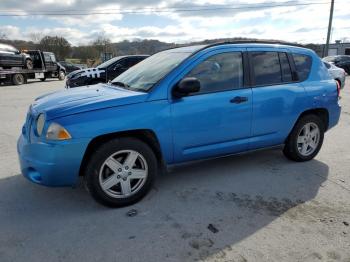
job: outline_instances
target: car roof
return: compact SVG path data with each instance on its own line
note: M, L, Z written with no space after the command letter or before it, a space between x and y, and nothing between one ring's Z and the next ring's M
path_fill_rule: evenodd
M6 44L0 43L0 50L11 51L18 51L16 48L10 45Z

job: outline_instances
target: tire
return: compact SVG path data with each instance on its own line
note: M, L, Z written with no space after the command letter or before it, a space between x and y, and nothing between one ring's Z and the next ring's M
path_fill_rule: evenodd
M16 75L15 73L12 77L12 83L15 85L21 85L25 83L25 79L23 75L18 73Z
M324 124L320 118L317 115L312 114L306 115L299 119L292 131L287 139L283 152L286 157L291 160L299 162L308 161L314 158L318 153L321 148L323 142L325 129ZM306 134L308 134L307 129L311 130L309 138ZM306 127L309 126L309 128Z
M98 202L106 206L113 207L120 207L130 205L135 203L142 199L148 192L152 186L158 171L157 160L155 154L149 146L140 140L133 138L117 138L109 141L103 144L96 149L89 159L84 173L86 186L92 197ZM129 191L129 195L124 193ZM134 162L132 158L136 159Z
M25 62L25 68L31 70L33 69L33 61L30 59L26 59Z
M46 81L46 77L45 78L41 78L39 79L43 82Z
M65 72L61 70L60 70L58 74L58 78L61 82L62 81L65 79Z

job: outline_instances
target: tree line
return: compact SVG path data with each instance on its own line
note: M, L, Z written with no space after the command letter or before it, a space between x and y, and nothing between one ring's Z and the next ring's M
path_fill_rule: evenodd
M152 54L166 49L188 45L197 44L208 44L218 42L226 42L238 40L257 40L239 37L233 38L212 39L184 44L178 44L162 42L157 40L137 40L131 41L125 40L113 44L109 38L102 35L97 36L96 39L85 45L76 46L72 46L67 39L61 36L42 36L39 34L32 34L29 36L31 40L30 41L18 40L8 40L5 34L0 34L0 43L6 43L14 46L20 50L38 50L54 52L58 60L72 59L76 59L80 61L80 63L85 63L91 65L98 63L102 53L109 53L113 56L139 54ZM320 50L320 45L309 44L305 46L319 52Z
M82 63L86 63L89 61L98 61L100 58L102 53L109 53L113 56L137 54L152 54L176 46L175 44L161 42L157 40L139 40L129 41L125 40L117 43L112 43L110 39L102 35L97 37L96 39L85 45L76 46L72 46L67 39L61 36L45 36L41 37L40 34L30 34L30 41L18 40L13 40L7 39L6 35L0 33L0 43L10 44L21 50L39 50L51 52L54 52L58 60L73 59L79 59Z

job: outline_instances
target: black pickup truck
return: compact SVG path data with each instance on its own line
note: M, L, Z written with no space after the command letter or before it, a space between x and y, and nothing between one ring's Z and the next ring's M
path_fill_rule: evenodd
M10 45L0 43L0 67L4 68L19 67L29 69L33 69L33 63L32 59L29 54L24 53L19 51L19 50L14 47Z
M57 78L60 80L65 80L66 70L61 64L57 62L55 55L51 52L45 52L38 50L30 50L25 52L30 58L32 62L33 67L31 69L20 67L13 66L13 67L0 67L0 82L12 82L12 84L17 85L25 84L28 79L39 79L44 82L48 78Z

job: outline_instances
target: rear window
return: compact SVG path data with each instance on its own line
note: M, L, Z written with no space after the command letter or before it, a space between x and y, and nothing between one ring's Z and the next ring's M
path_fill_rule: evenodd
M310 56L301 54L295 54L294 52L293 57L294 61L298 75L299 81L303 81L307 79L309 75L311 68L311 64L312 60Z

